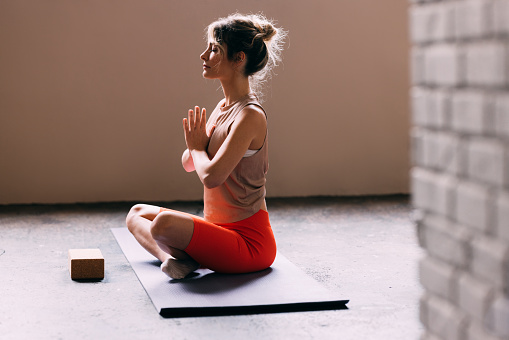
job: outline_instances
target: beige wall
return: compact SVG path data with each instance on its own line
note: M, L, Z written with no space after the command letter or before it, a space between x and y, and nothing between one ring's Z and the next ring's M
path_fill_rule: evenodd
M403 1L358 0L354 1L209 1L104 0L86 1L26 1L0 1L0 204L142 200L188 200L201 198L201 185L195 175L184 172L179 157L185 147L181 122L188 109L196 104L211 109L221 97L219 83L202 79L199 55L204 47L204 27L215 18L234 12L263 12L291 32L283 63L266 92L265 106L269 116L270 146L269 196L348 195L399 193L408 191L408 79L407 4Z

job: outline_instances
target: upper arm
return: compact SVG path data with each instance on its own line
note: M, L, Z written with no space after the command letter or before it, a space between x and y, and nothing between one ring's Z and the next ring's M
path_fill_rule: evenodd
M242 159L246 151L251 147L262 148L266 135L267 125L265 115L262 109L255 106L248 106L242 110L232 124L227 137L211 161L209 172L210 177L207 186L212 187L222 184L227 178Z

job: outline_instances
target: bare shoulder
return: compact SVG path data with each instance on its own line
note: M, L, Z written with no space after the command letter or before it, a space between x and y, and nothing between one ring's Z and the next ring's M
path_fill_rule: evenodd
M247 123L252 126L266 126L266 115L263 109L256 105L248 105L239 112L238 121L243 123Z
M267 123L264 111L259 107L255 105L249 105L243 108L233 123L232 129L236 135L240 135L244 138L250 139L249 149L254 150L260 149L263 145L265 139L267 128Z
M245 107L244 107L242 111L245 111L250 112L253 114L255 113L262 116L264 119L266 116L265 111L259 106L254 104L250 104Z

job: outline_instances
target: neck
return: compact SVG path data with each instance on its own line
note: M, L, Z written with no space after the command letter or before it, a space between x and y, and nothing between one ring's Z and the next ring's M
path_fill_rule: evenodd
M244 97L252 91L250 87L248 78L243 76L238 76L227 80L221 80L222 89L226 100L225 105L229 105L234 102L239 100L239 99Z

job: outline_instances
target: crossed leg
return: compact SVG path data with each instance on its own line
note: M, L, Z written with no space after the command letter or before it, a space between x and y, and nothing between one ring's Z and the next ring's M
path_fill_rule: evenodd
M176 279L180 279L199 268L199 264L195 261L184 251L191 241L194 229L194 223L193 219L190 215L173 210L160 212L160 208L156 206L142 204L138 204L132 207L126 219L126 223L129 230L140 244L150 253L162 262L161 269L169 276Z

